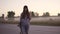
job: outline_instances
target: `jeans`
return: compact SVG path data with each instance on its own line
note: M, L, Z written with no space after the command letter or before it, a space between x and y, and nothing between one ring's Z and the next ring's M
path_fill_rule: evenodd
M24 34L28 34L29 29L29 25L23 25L19 28L21 28L21 33Z

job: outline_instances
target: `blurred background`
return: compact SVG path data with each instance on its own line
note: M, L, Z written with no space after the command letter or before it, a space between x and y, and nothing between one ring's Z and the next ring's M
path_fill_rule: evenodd
M49 25L60 26L60 0L0 0L0 23L9 24L18 24L20 20L20 16L23 10L23 6L26 5L28 6L31 17L31 21L30 21L32 25Z

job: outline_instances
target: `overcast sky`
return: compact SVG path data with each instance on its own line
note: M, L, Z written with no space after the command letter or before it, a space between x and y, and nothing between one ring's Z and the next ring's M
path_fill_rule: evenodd
M49 12L51 16L54 15L58 15L56 14L60 13L60 0L0 0L0 16L3 14L5 14L6 17L7 13L7 12L12 10L17 14L14 16L19 16L23 10L23 6L26 5L28 6L30 12L31 11L38 12L39 14L40 15L41 15L45 12Z

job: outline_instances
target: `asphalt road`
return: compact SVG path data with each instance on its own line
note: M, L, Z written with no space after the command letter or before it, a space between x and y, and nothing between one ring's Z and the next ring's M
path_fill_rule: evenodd
M60 34L60 26L40 26L34 25L30 25L30 27L29 34ZM17 24L0 24L0 34L20 34L20 30L18 26L17 28Z

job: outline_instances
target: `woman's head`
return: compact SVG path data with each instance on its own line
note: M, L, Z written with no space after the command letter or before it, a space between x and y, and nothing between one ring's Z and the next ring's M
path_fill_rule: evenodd
M23 12L26 13L28 12L28 7L25 5L23 8Z
M23 12L21 16L23 17L21 18L25 18L26 15L29 19L30 14L29 13L28 6L25 5L23 8Z

